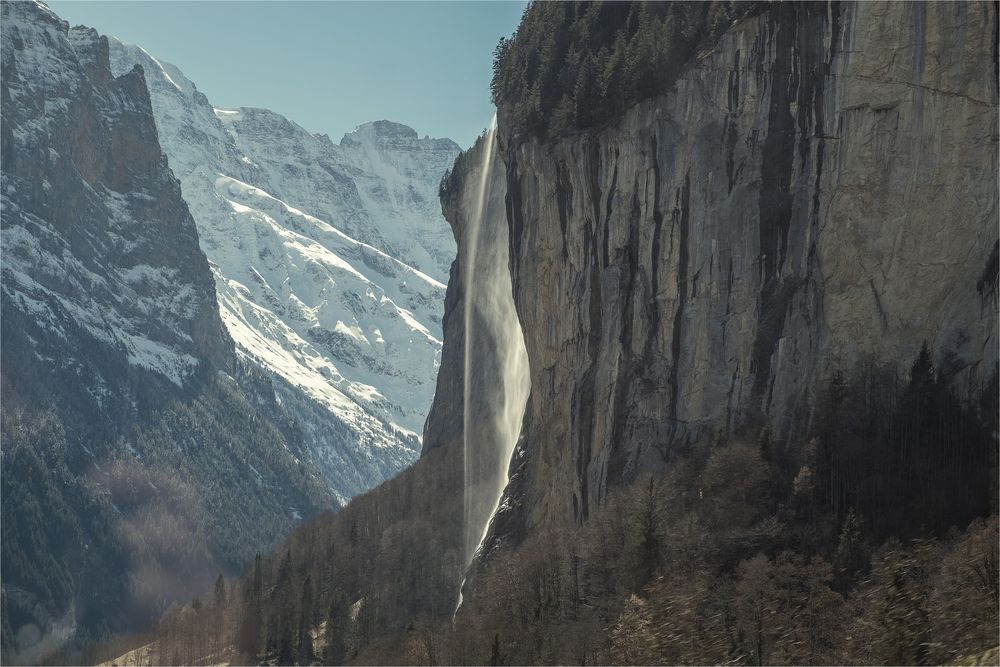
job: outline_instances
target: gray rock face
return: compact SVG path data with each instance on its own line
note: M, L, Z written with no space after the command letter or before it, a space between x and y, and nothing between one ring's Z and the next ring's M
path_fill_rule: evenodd
M178 383L195 370L199 359L222 362L226 341L215 303L214 284L192 220L159 147L141 68L114 79L108 67L108 40L87 28L68 29L55 15L32 3L3 5L7 23L3 56L3 224L4 244L3 291L7 304L31 315L32 325L42 329L42 340L56 333L57 347L39 353L58 354L74 327L112 346L122 346L131 364L163 373Z
M939 364L946 359L955 381L975 396L995 373L997 358L997 116L995 5L983 3L927 4L874 3L810 6L788 3L733 26L710 53L701 54L669 93L634 106L614 126L546 143L512 138L505 109L500 110L501 147L506 170L515 298L530 358L532 391L505 501L494 528L496 538L515 537L529 528L583 519L613 484L666 463L677 446L717 430L731 433L767 422L793 447L806 428L820 388L838 368L849 373L866 359L896 365L904 374L925 340Z

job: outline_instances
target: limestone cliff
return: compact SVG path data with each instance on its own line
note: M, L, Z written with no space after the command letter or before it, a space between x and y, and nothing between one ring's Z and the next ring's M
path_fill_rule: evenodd
M694 57L671 90L633 106L610 126L546 141L514 133L510 109L499 108L499 142L507 176L507 203L514 295L530 359L532 390L506 496L494 527L495 537L516 537L532 527L585 517L611 485L667 463L676 448L717 430L733 434L770 424L777 436L794 447L809 424L820 388L837 369L849 372L865 361L894 365L904 374L925 340L952 382L974 396L995 377L997 360L997 164L996 7L987 3L831 3L822 11L789 2L733 25L710 50Z

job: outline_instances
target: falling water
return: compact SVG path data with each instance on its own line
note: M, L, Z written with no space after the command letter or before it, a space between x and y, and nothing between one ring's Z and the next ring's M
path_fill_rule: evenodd
M522 333L513 300L508 247L508 229L502 199L505 192L492 186L496 137L496 119L495 115L483 140L478 187L475 193L474 214L467 222L464 280L464 380L463 423L464 514L463 539L465 564L469 565L482 545L506 485L510 458L517 441L530 388L528 361ZM463 603L460 588L458 606Z
M468 221L464 281L465 294L464 301L463 432L463 549L464 562L468 564L474 552L470 552L470 537L473 533L473 508L475 468L470 447L470 434L472 426L473 384L472 378L473 324L472 320L476 294L475 275L479 235L486 206L496 128L495 114L486 133L482 150L483 159L480 165L475 215Z

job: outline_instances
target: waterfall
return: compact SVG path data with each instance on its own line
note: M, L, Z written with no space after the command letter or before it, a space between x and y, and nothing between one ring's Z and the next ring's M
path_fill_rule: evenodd
M473 206L468 208L475 212L467 221L463 278L465 290L464 297L463 502L463 543L466 568L471 563L484 541L506 485L510 459L520 433L521 424L530 388L528 361L523 336L514 304L509 263L509 235L503 202L505 188L492 186L504 183L501 172L494 173L494 155L496 140L496 119L495 115L482 141L478 180ZM460 587L458 605L463 603Z

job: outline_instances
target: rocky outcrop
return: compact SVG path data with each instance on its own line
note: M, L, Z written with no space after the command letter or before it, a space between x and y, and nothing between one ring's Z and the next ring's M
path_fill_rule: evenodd
M107 39L84 27L70 30L46 9L29 3L6 5L4 15L12 25L5 33L3 102L4 292L8 305L29 313L42 335L60 333L57 348L38 352L55 354L65 342L69 322L102 341L123 346L131 364L161 372L178 383L195 370L199 359L221 362L226 345L206 259L198 247L197 232L158 145L141 68L114 79L109 72Z
M997 366L997 166L996 7L987 3L923 4L874 3L807 5L785 3L732 26L710 52L699 54L668 93L635 105L610 127L545 142L513 136L506 109L500 108L500 146L506 168L514 293L530 359L532 392L494 537L513 538L538 525L584 519L612 485L667 463L676 449L714 432L756 432L764 422L793 447L808 425L822 386L837 369L848 372L868 359L907 370L925 340L952 382L974 396L992 379Z

